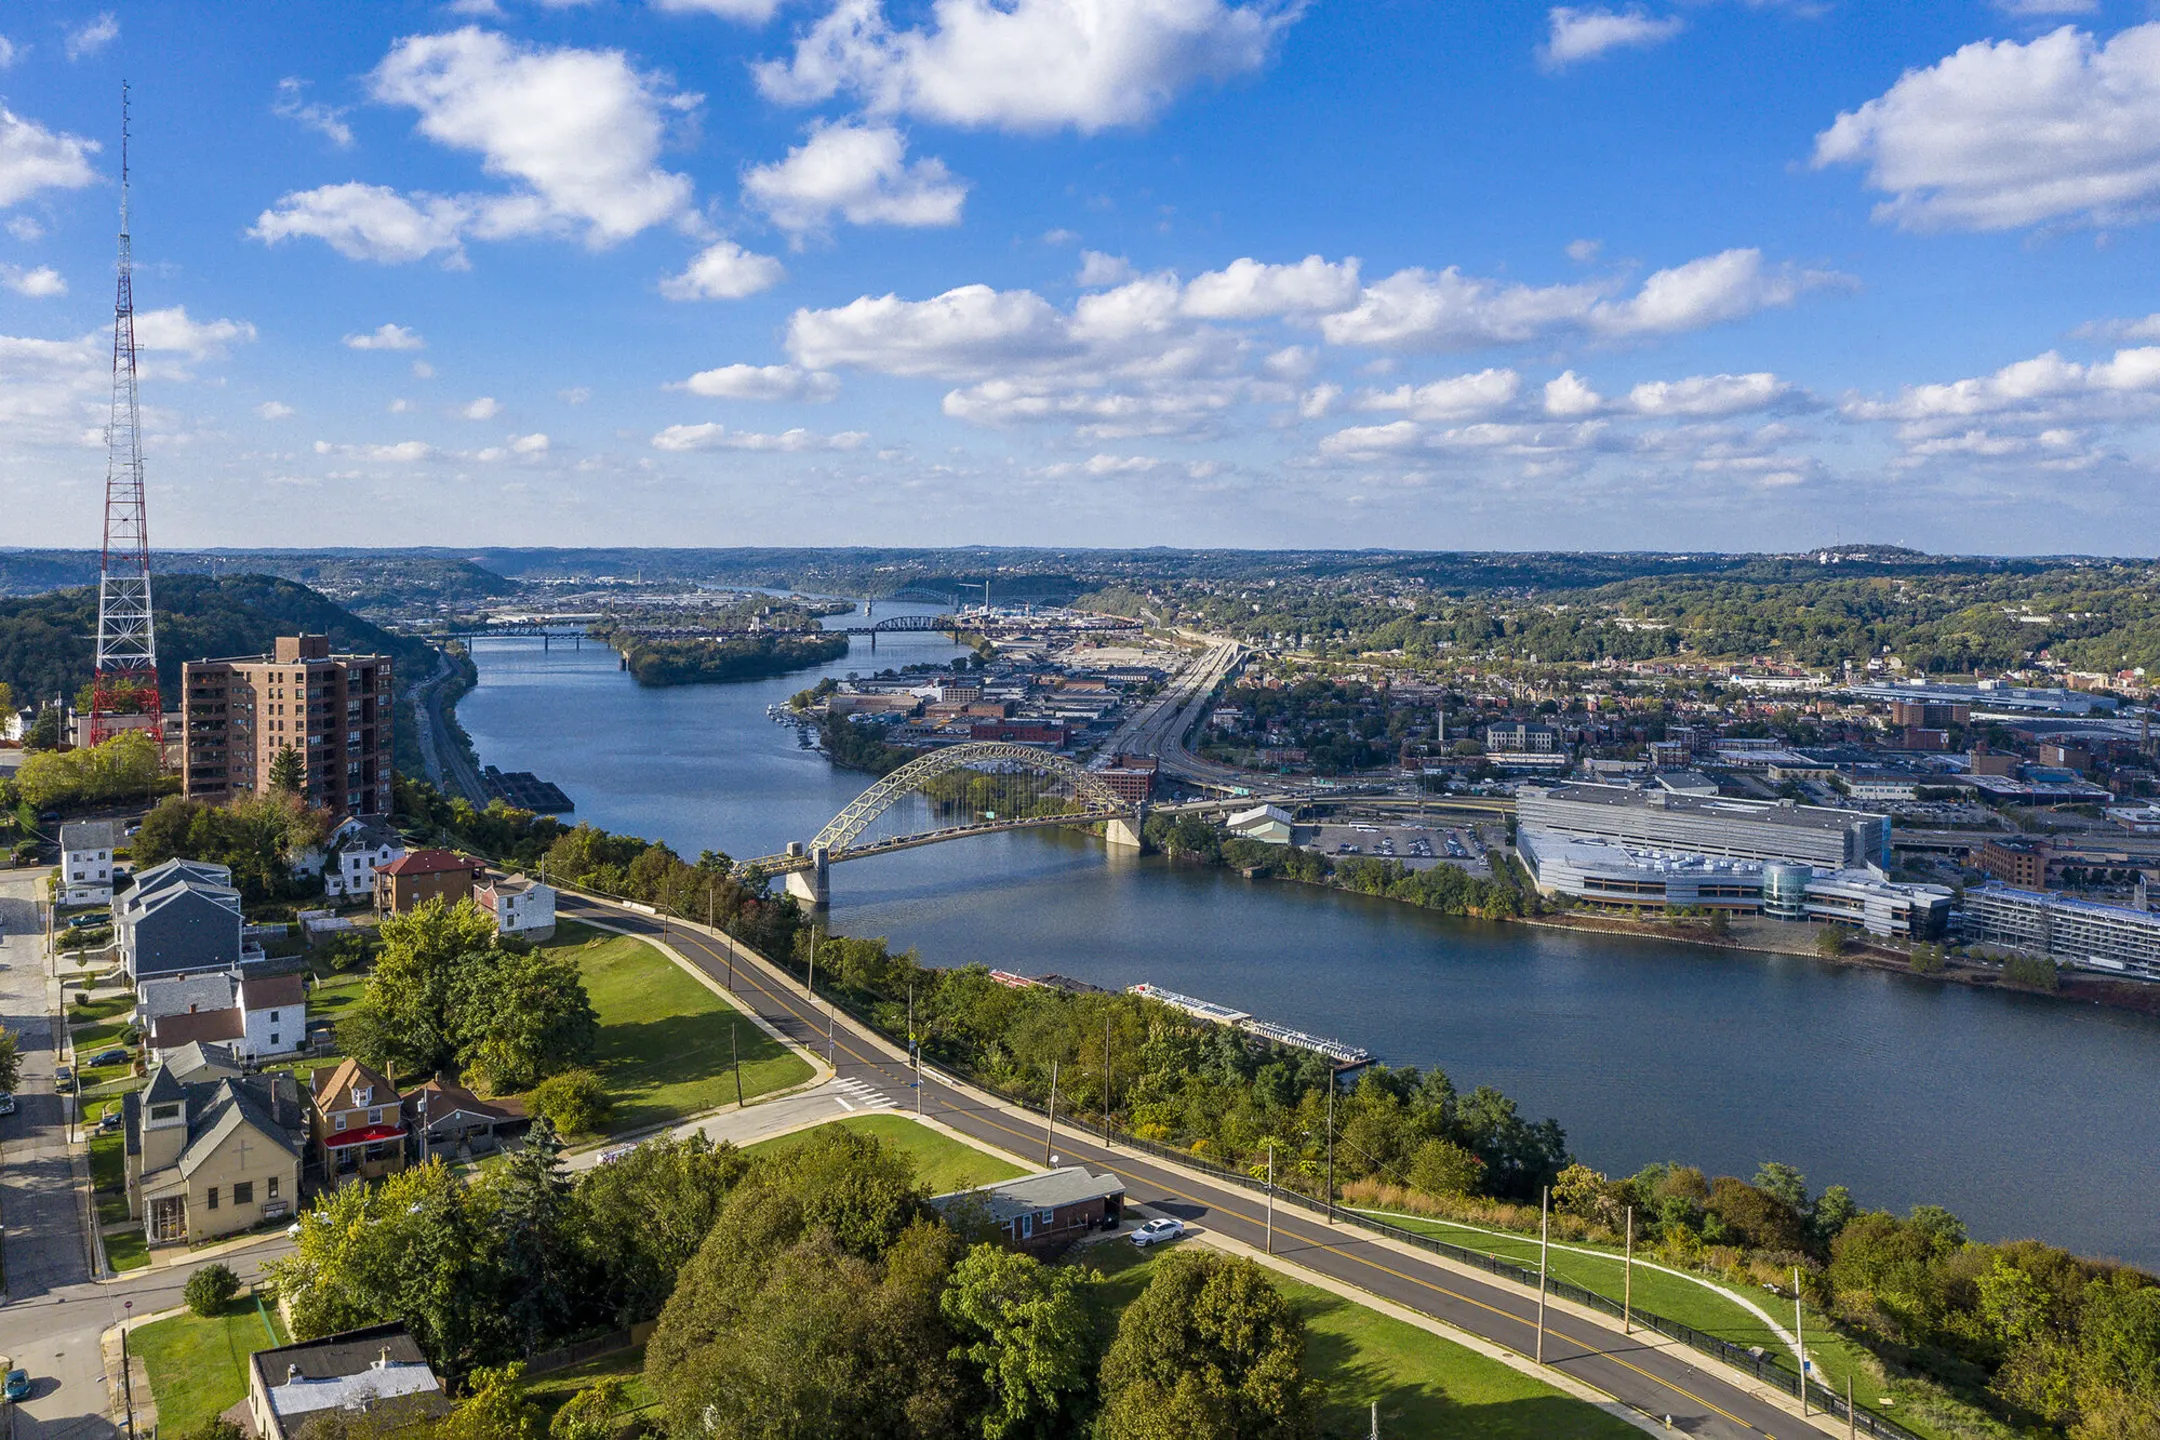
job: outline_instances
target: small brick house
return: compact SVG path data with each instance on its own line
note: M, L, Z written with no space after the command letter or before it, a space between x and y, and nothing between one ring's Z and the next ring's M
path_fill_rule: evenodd
M1069 1166L977 1189L936 1196L929 1203L947 1218L958 1219L971 1213L984 1213L1010 1246L1025 1250L1053 1249L1069 1244L1095 1229L1113 1229L1122 1221L1125 1187L1115 1176L1092 1176L1084 1166Z
M432 899L441 898L447 907L474 897L476 884L484 877L484 866L477 860L442 849L425 849L410 852L374 870L374 907L379 914L404 914Z
M316 1070L311 1077L309 1115L311 1133L325 1184L338 1187L356 1180L375 1180L403 1170L407 1160L407 1135L401 1098L389 1081L356 1060L348 1058L335 1066Z

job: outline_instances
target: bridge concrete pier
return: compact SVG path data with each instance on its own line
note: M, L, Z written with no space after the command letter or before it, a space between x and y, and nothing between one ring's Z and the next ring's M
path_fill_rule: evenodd
M1106 846L1113 849L1128 849L1137 851L1143 848L1143 829L1146 812L1144 805L1138 805L1129 817L1118 817L1108 820L1105 825L1105 836Z
M828 909L830 901L830 864L827 850L819 848L811 852L813 863L811 869L788 872L785 878L785 892L813 910ZM791 853L801 853L801 842L791 842L789 849Z

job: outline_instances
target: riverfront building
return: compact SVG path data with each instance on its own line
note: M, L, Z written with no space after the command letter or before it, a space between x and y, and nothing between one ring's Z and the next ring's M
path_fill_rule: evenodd
M1992 885L1967 892L1963 913L1963 935L1968 942L2006 947L2045 956L2071 966L2160 981L2160 914L2037 891Z
M1794 861L1833 871L1883 863L1888 854L1890 823L1886 816L1847 810L1805 806L1789 801L1751 801L1612 785L1566 784L1549 787L1523 786L1517 793L1518 828L1690 855L1761 861Z
M216 804L271 789L271 768L281 750L289 748L302 758L304 774L301 796L309 806L341 814L376 815L391 811L392 672L389 656L331 653L327 636L279 636L270 655L187 662L182 669L185 795Z
M1761 861L1648 848L1545 831L1518 829L1517 849L1541 893L1638 911L1686 908L1846 925L1876 935L1935 940L1946 934L1953 892L1944 887L1893 883L1873 866L1818 872L1804 863Z

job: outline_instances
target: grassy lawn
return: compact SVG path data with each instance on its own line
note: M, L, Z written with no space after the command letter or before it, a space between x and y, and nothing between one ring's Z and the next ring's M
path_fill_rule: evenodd
M601 1026L593 1064L616 1101L614 1128L618 1133L661 1125L734 1101L737 1089L731 1066L731 1035L740 1048L742 1094L747 1100L809 1079L811 1067L642 940L566 922L546 948L575 955Z
M146 1237L140 1228L103 1237L108 1261L116 1272L124 1272L145 1267L150 1263Z
M88 1143L90 1169L96 1196L98 1219L101 1224L110 1224L126 1219L128 1214L125 1187L124 1131L117 1130L103 1133L93 1133Z
M221 1316L207 1320L188 1313L143 1326L130 1334L130 1351L142 1355L157 1404L160 1433L180 1434L195 1429L247 1396L247 1357L255 1351L287 1343L272 1310L259 1311L251 1298L241 1297Z
M1333 1294L1277 1275L1273 1279L1308 1325L1307 1369L1323 1386L1323 1420L1330 1433L1364 1433L1373 1401L1379 1403L1383 1435L1449 1436L1451 1440L1618 1440L1642 1433L1624 1422L1481 1354ZM1074 1261L1103 1271L1106 1282L1095 1291L1098 1321L1106 1345L1124 1308L1145 1288L1162 1251L1143 1252L1115 1242L1080 1249Z
M943 1132L900 1115L882 1114L847 1117L829 1123L873 1137L909 1155L918 1176L936 1195L993 1183L1031 1172L952 1138ZM746 1146L746 1154L777 1153L805 1142L816 1130L805 1130Z
M642 1410L659 1404L658 1397L646 1384L643 1377L644 1347L638 1346L535 1377L528 1383L527 1396L550 1415L579 1391L611 1376L626 1381L626 1404L629 1411Z
M1730 1298L1726 1291L1637 1265L1633 1276L1634 1307L1738 1345L1755 1346L1790 1357L1790 1352L1769 1328ZM1811 1308L1806 1315L1806 1348L1823 1382L1841 1391L1848 1376L1854 1381L1854 1399L1864 1407L1878 1403L1885 1388L1872 1374L1860 1350L1833 1331L1825 1318ZM1493 1234L1443 1221L1389 1215L1390 1224L1534 1268L1539 1247L1535 1238ZM1623 1296L1625 1263L1618 1253L1581 1254L1555 1247L1549 1259L1549 1274L1618 1302ZM1792 1301L1764 1292L1749 1297L1790 1329Z

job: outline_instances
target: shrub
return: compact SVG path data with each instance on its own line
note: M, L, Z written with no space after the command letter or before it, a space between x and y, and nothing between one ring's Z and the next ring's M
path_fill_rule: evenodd
M531 1093L531 1107L536 1114L545 1116L561 1134L587 1134L601 1131L614 1106L597 1074L590 1069L578 1068L562 1072L543 1081Z
M238 1293L239 1281L234 1272L222 1263L212 1263L196 1271L187 1281L183 1294L186 1304L197 1316L211 1318L220 1314Z

